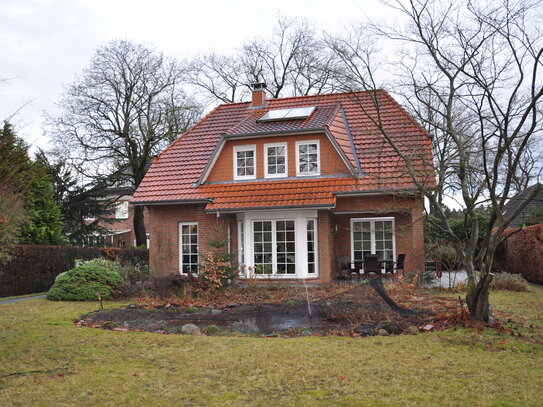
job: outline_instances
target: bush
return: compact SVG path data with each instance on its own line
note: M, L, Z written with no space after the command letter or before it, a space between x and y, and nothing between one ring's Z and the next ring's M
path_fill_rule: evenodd
M506 291L525 292L529 291L527 282L521 275L504 272L494 273L493 279L491 285L491 289L497 291ZM467 292L467 280L462 282L458 283L454 286L454 291L459 292Z
M114 266L104 266L88 262L75 268L59 276L47 294L48 300L81 301L97 301L97 293L100 293L102 299L111 299L114 290L122 284L122 279L118 272L113 270Z
M493 280L490 287L494 290L503 290L510 291L525 292L529 291L527 281L521 275L517 274L513 274L504 272L494 274Z
M461 268L458 255L456 251L452 245L448 244L440 244L429 248L426 250L427 254L427 258L438 259L442 265L443 271L447 271L456 270Z

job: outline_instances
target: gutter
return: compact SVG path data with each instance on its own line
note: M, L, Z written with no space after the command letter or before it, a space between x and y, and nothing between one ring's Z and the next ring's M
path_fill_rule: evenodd
M154 205L165 205L186 204L191 204L204 203L206 204L211 202L212 204L213 200L211 199L189 199L185 200L169 200L147 201L130 201L128 202L135 206Z
M305 205L283 206L279 206L257 207L235 208L227 208L223 209L219 208L215 209L206 209L205 212L211 214L216 212L218 217L220 213L233 213L249 211L270 210L279 210L302 209L333 209L336 205L328 204L323 204L319 205Z

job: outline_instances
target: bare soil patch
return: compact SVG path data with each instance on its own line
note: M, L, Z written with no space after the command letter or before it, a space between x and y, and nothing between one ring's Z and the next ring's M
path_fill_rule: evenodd
M299 334L364 336L378 334L383 329L389 334L401 334L416 327L420 330L441 329L447 316L459 311L459 303L453 299L437 295L434 291L427 289L418 289L404 284L394 283L385 284L385 288L392 298L402 306L420 311L417 315L403 316L391 309L369 284L338 282L328 286L308 288L309 304L303 287L287 287L271 286L267 287L233 286L214 293L202 293L196 298L171 298L164 300L152 298L140 298L138 302L122 309L113 309L98 311L81 316L77 321L77 325L119 330L135 330L165 333L181 333L184 325L193 323L204 333L260 335L269 336L294 336ZM211 330L207 328L211 325L216 326Z

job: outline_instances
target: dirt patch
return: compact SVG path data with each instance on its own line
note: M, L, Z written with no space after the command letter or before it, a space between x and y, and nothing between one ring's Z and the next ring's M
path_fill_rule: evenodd
M451 299L434 295L431 291L392 284L385 285L388 292L403 306L420 311L418 315L403 316L394 310L367 284L336 284L323 288L311 288L309 294L309 305L304 291L292 287L280 289L273 287L231 287L224 291L207 295L197 299L188 299L159 303L156 299L143 301L123 309L103 310L84 315L77 321L77 325L119 330L135 330L165 333L181 333L184 325L195 324L203 333L242 334L276 336L328 334L358 336L377 334L382 328L389 334L398 334L410 330L413 334L413 327L431 329L436 326L437 316L459 307ZM211 330L207 330L210 325L216 326Z

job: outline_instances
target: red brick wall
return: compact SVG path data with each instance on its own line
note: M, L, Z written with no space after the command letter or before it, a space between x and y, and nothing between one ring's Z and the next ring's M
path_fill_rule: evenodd
M395 217L396 254L406 253L405 273L411 273L424 267L424 257L423 203L420 198L390 196L341 198L338 199L337 210L333 211L322 210L318 211L318 236L319 278L314 281L329 282L335 277L337 270L337 256L350 255L351 241L350 218L379 217ZM222 235L225 239L229 223L231 232L231 253L237 254L237 223L235 215L222 216L218 219L215 214L204 214L204 205L165 205L149 207L150 224L149 231L151 240L150 257L151 272L155 275L179 274L179 247L178 226L179 222L197 222L199 229L199 252L210 251L209 240L215 236L217 224L222 226ZM335 212L349 210L349 214L339 214Z
M234 147L240 145L256 145L256 159L257 179L261 179L265 177L264 166L264 145L270 143L276 143L287 142L288 163L288 177L296 176L296 141L311 140L320 140L320 148L321 175L350 174L349 170L337 152L328 139L325 134L312 134L310 135L302 135L282 137L269 137L247 140L243 140L227 141L224 146L206 181L218 181L233 180L233 155Z
M412 273L418 270L423 270L424 264L424 234L423 221L424 211L422 199L414 197L403 197L390 195L388 196L378 196L343 198L338 198L337 207L334 212L348 211L348 214L335 214L333 219L338 230L334 233L337 256L351 256L351 243L350 222L351 218L362 218L393 217L395 221L396 254L406 254L405 273Z
M204 211L204 205L162 205L158 206L148 206L149 211L150 225L149 229L150 239L150 269L152 274L158 276L163 276L173 274L179 274L179 222L198 222L199 247L198 248L200 253L205 252L210 250L209 241L216 236L217 227L219 227L222 238L227 238L228 221L233 223L231 217L223 217L217 218L215 214L206 214ZM235 245L231 247L235 250Z

